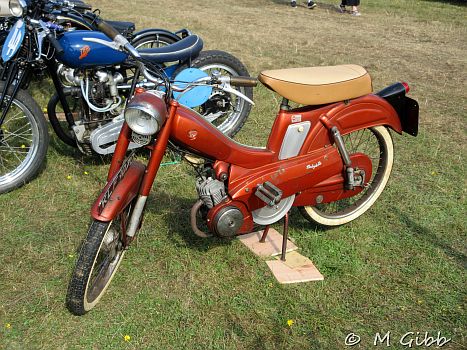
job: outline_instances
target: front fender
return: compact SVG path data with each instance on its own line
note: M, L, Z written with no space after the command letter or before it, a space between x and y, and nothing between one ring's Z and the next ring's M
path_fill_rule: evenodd
M91 215L94 219L105 222L108 222L116 218L127 205L137 196L146 167L141 162L133 161L129 166L126 172L121 175L118 173L108 182L99 196L91 208Z

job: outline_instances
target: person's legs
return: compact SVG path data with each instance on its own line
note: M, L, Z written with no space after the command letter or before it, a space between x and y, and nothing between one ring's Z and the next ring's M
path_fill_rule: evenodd
M352 15L355 16L359 16L361 15L359 11L358 10L358 6L352 6Z
M345 13L346 12L347 0L342 0L340 5L339 6L339 10L341 13Z
M307 2L307 7L310 9L312 9L316 7L317 5L313 2L315 1L309 0Z

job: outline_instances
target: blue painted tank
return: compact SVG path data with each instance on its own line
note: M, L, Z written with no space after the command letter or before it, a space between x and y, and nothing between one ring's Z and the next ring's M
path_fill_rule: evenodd
M124 62L128 55L125 53L108 46L104 43L112 43L112 40L102 33L98 31L77 30L75 31L66 32L58 39L64 51L61 55L57 55L57 59L68 67L75 68L88 68L103 65L115 65Z

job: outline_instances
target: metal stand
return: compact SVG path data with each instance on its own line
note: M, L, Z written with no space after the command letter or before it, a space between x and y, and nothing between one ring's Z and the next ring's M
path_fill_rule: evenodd
M262 236L259 242L261 243L265 243L266 238L268 234L270 226L268 225L264 228Z
M282 250L281 257L281 261L286 261L286 252L287 248L288 232L289 214L289 212L287 212L284 217L284 222L283 237Z
M288 232L289 216L289 212L287 212L284 217L283 237L281 255L281 259L282 261L286 261L286 255L288 236ZM261 239L258 241L261 243L265 243L270 227L270 224L264 227L263 233Z

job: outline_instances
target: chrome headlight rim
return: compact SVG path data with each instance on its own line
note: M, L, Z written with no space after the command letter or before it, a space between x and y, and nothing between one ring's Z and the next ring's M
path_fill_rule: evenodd
M9 0L9 10L12 16L17 17L22 17L27 7L27 3L23 0Z
M160 126L156 116L152 110L143 105L139 104L137 105L131 105L127 107L124 114L126 122L132 131L136 133L144 136L148 136L156 134L159 130ZM138 120L141 121L140 118L149 116L149 120L147 117L143 122L147 125L138 124ZM129 112L136 113L135 115L131 115Z

